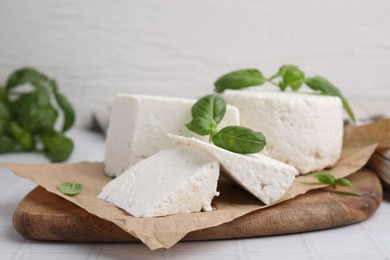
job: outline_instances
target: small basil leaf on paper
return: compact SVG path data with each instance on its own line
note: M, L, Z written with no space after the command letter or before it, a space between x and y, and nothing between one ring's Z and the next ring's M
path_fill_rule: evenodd
M42 134L41 133L40 138L43 144L43 151L48 158L53 162L59 162L67 160L73 150L73 144L72 140L64 136L62 133L56 132L54 130L50 133Z
M82 184L74 182L63 182L58 185L57 184L57 189L61 192L66 195L73 196L78 194L82 191L83 187Z
M264 84L266 81L266 79L260 71L256 69L242 69L244 70L239 70L231 72L222 76L214 83L215 87L215 91L219 93L223 92L226 89L240 89Z
M299 69L296 65L283 65L279 70L277 74L279 76L282 78L282 82L279 84L283 92L287 87L291 87L294 91L296 91L301 87L304 82L305 78L305 76L304 72Z
M339 97L342 101L343 106L348 115L353 122L356 122L356 120L353 112L347 101L343 96L339 89L326 79L320 76L314 76L316 77L312 77L306 78L305 82L308 87L314 90L318 91L322 94L331 96L335 96Z
M55 94L55 98L59 107L60 107L63 112L64 116L64 119L62 128L62 132L66 132L68 130L73 126L75 119L75 114L74 110L72 106L68 100L65 96L57 92Z
M214 144L224 149L237 153L244 154L248 154L260 152L266 144L265 136L261 132L256 132L248 128L240 126L229 126L220 130L219 132L212 136L212 140Z
M213 133L217 130L217 124L214 120L210 120L203 117L195 117L197 118L193 118L186 126L189 130L198 134L202 136L209 135Z
M6 153L11 151L15 149L17 145L17 141L15 139L8 137L10 136L5 135L1 135L0 138L0 153Z
M9 132L12 137L17 141L23 151L31 151L35 149L35 143L33 137L30 132L29 132L21 127L16 123L11 121L8 125L7 132Z
M226 104L222 97L221 97L217 95L206 95L200 99L193 105L191 111L193 119L194 118L198 117L202 117L211 121L211 120L215 120L217 124L222 120L225 114L226 110Z

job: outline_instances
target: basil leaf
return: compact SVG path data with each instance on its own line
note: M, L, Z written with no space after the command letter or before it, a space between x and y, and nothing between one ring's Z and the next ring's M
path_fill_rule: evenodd
M23 99L19 113L19 122L21 126L29 131L34 133L38 133L44 130L53 128L58 115L57 111L53 107L50 102L50 97L48 91L42 87L38 87L33 93Z
M4 153L9 152L15 149L17 145L17 141L5 135L1 135L0 138L0 153Z
M8 121L10 117L9 111L1 99L0 102L0 136L3 133L6 127Z
M72 140L66 137L61 133L55 132L54 130L50 133L42 134L41 133L40 138L43 144L43 151L48 158L53 162L59 162L64 161L68 159L73 150L73 144Z
M5 118L0 117L0 136L3 135L3 134L5 131L7 123Z
M335 182L335 183L340 185L343 186L350 187L354 186L352 184L352 182L345 178L338 178L340 179L336 179Z
M64 120L62 128L62 132L66 132L68 130L73 126L75 119L75 114L74 110L72 106L65 96L59 93L55 93L55 97L57 102L59 106L63 112L64 116Z
M7 92L5 88L5 87L0 85L0 100L4 100L2 101L6 100L7 96Z
M324 184L330 184L335 185L335 180L336 180L334 176L327 172L317 172L309 175L317 178L318 181Z
M17 86L22 85L28 83L30 83L34 85L37 85L46 80L47 78L46 76L36 70L32 68L22 68L12 73L9 77L6 84L6 89L9 90Z
M9 112L6 105L5 104L1 99L0 101L0 117L9 118L10 116Z
M215 120L210 120L203 117L195 117L197 118L193 118L188 124L186 124L187 129L198 134L202 136L209 135L217 131L217 122L216 124Z
M246 88L252 86L261 85L265 83L266 79L260 71L256 69L242 69L244 70L239 70L231 72L222 76L214 83L215 87L215 91L219 93L223 92L226 89L239 89Z
M226 110L226 104L222 97L215 95L207 95L198 100L192 107L191 111L192 113L192 117L194 118L198 117L202 117L211 121L214 120L218 125L223 118L225 114Z
M282 78L282 82L279 85L282 91L284 91L287 87L291 87L294 91L296 91L301 87L304 82L305 78L305 76L304 72L299 69L296 65L283 65L279 70L277 74L279 76Z
M66 195L73 196L78 194L82 191L83 187L82 184L74 182L63 182L58 185L57 184L57 189L61 192Z
M305 82L308 87L314 90L318 91L322 94L331 96L335 96L339 97L342 101L343 106L348 115L353 122L356 122L356 120L353 112L347 101L343 96L339 89L326 79L320 76L314 76L316 77L312 77L306 78Z
M30 151L35 149L35 143L33 139L33 136L27 131L14 122L10 122L8 125L8 129L7 130L15 139L19 144L22 150L26 151Z
M217 133L211 137L214 144L224 149L237 153L244 154L248 154L260 152L266 144L266 140L263 134L259 132L256 132L248 128L240 126L229 126L224 128Z

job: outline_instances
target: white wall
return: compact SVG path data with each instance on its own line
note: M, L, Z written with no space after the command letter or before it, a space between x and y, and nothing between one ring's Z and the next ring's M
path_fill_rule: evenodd
M62 90L74 103L79 115L78 122L83 123L90 115L92 109L97 103L109 99L119 92L141 93L189 97L198 97L213 90L212 84L218 76L231 70L248 67L256 67L268 75L276 71L281 64L292 63L299 65L308 75L321 74L334 82L349 99L390 99L390 0L325 0L321 1L307 0L207 0L126 0L107 1L97 0L33 0L0 0L0 82L4 82L8 74L16 68L28 65L38 68L57 80Z

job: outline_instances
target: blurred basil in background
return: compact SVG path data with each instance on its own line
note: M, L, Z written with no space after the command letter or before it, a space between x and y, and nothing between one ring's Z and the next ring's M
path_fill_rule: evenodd
M59 162L67 160L73 151L73 141L65 136L65 132L73 126L75 119L75 112L71 104L65 96L59 92L56 81L50 78L38 70L31 68L21 68L12 73L4 85L0 85L0 153L23 151L41 151L53 162ZM57 123L62 113L62 122Z

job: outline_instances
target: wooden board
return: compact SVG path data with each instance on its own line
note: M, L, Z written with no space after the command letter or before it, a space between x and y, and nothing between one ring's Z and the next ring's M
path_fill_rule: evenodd
M380 149L376 151L375 152L371 157L368 163L368 164L377 174L381 180L384 188L388 190L390 190L390 149L386 148L387 149Z
M231 222L218 226L189 233L183 240L203 240L237 238L287 234L331 228L355 223L366 219L372 215L378 207L382 198L382 188L378 177L372 170L365 168L354 174L349 178L354 184L356 190L360 192L362 196L354 196L328 189L315 190L293 199L265 209L259 210L241 217ZM112 223L99 218L60 197L46 191L38 186L21 201L14 214L13 221L15 229L24 236L31 239L69 241L112 242L122 242L137 241L136 239Z

